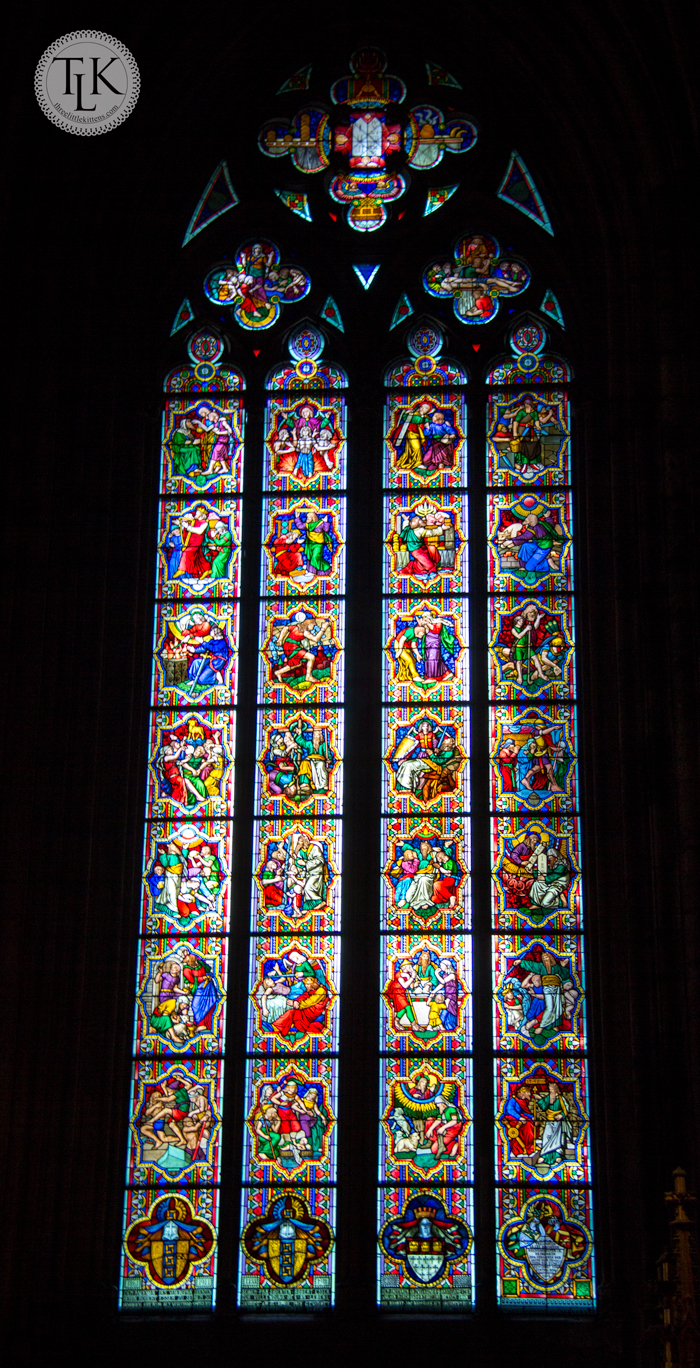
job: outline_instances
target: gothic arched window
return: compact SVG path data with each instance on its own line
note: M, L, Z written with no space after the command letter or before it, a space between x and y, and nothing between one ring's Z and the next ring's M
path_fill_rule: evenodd
M471 186L464 156L478 144L477 125L451 106L460 85L448 71L427 62L425 88L409 93L375 48L354 53L349 74L312 100L308 67L282 86L280 111L260 128L261 189L250 202L237 195L225 160L210 178L185 234L187 292L172 324L173 367L165 378L150 745L121 1296L123 1309L215 1308L220 1210L229 1222L241 1193L238 1305L259 1311L332 1307L336 1264L377 1265L377 1301L384 1310L470 1310L487 1274L502 1306L590 1311L594 1304L577 759L569 385L549 215L526 163L515 151ZM240 1078L244 1103L222 1143L224 1064ZM380 1152L369 1195L368 1156L378 1130ZM246 1009L224 1019L227 984ZM236 1153L241 1134L242 1184L225 1154Z

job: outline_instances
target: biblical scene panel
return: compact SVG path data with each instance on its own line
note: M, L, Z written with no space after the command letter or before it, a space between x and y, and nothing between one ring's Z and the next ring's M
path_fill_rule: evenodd
M381 1019L381 1049L386 1050L414 1051L420 1047L433 1050L462 1050L471 1048L471 937L458 933L440 936L415 934L381 936L381 993L383 1001Z
M196 705L219 706L235 704L237 685L238 602L211 602L193 603L186 607L177 603L160 604L156 606L154 636L153 705L186 708Z
M449 1183L473 1179L471 1127L472 1093L471 1060L462 1058L423 1059L401 1056L380 1061L380 1101L383 1135L380 1147L380 1180L403 1185L428 1180Z
M260 933L285 934L291 931L307 934L321 934L339 931L340 895L341 823L328 818L303 817L296 820L271 818L255 822L254 829L252 930Z
M515 491L487 495L487 508L489 551L489 589L494 592L550 592L567 591L573 589L571 496L567 492L553 491L541 494Z
M384 477L386 486L408 489L417 485L433 488L461 487L467 483L466 410L463 397L456 391L437 391L424 393L396 393L387 395L385 411L385 454Z
M240 493L242 488L244 411L242 395L217 395L213 397L170 397L166 399L163 426L161 475L161 494L222 495Z
M328 490L344 488L346 476L346 426L345 401L342 394L323 393L296 397L288 394L270 396L266 404L264 489L289 491L313 489Z
M133 1066L130 1121L130 1138L126 1183L152 1188L167 1187L180 1180L204 1185L219 1181L219 1154L223 1077L223 1061L219 1059L189 1059L185 1065L165 1064L161 1059L138 1060Z
M382 822L382 929L397 931L447 931L471 926L470 846L471 827L469 817L439 816L427 819L412 817L393 817Z
M464 324L484 324L496 317L501 302L519 294L528 287L531 271L520 257L504 257L495 237L469 233L455 245L451 260L446 252L426 268L423 274L424 287L428 294L443 299L452 298L454 315Z
M339 813L342 809L342 764L344 714L341 710L324 708L308 711L277 709L258 712L258 766L256 810L259 814L291 815L297 812Z
M575 641L573 600L567 596L518 597L512 594L505 594L489 599L489 685L492 699L533 699L552 700L575 697L574 645Z
M258 703L270 706L293 706L303 702L326 703L343 701L344 604L342 600L319 599L300 605L281 599L262 601L261 606L260 633L261 651Z
M566 1050L580 1050L586 1046L585 1033L583 947L579 936L545 935L528 932L517 935L501 935L494 937L494 1040L496 1049L525 1051L535 1053L553 1046Z
M385 699L398 702L420 702L424 700L444 702L469 698L468 631L468 599L448 598L412 599L384 599Z
M259 1186L243 1188L241 1225L242 1229L238 1292L239 1306L254 1310L317 1310L334 1304L334 1286L335 1188L296 1185L292 1187Z
M340 975L340 941L338 936L307 936L291 933L285 936L251 937L250 997L252 1005L248 1018L248 1050L273 1055L328 1052L337 1049L339 1005L337 987Z
M314 496L280 497L263 500L262 531L263 551L261 581L261 595L298 595L343 593L345 584L345 499L318 494Z
M573 1312L593 1309L595 1305L595 1285L591 1193L585 1188L554 1188L538 1191L510 1187L497 1191L498 1271L498 1304L515 1308L526 1307Z
M124 1231L120 1277L119 1305L121 1310L188 1311L212 1311L216 1297L216 1266L219 1190L215 1187L176 1186L166 1193L140 1188L129 1189L125 1194Z
M241 509L239 500L170 500L161 504L156 587L156 597L188 599L236 597L239 593L240 561Z
M384 783L383 804L385 811L394 813L449 812L469 810L468 756L469 752L469 709L457 706L442 710L438 707L390 707L383 710L384 754Z
M466 496L447 492L423 493L416 491L409 494L385 495L384 508L386 540L384 586L385 592L416 595L426 593L446 594L464 592L468 587Z
M491 393L488 402L488 444L487 483L496 486L552 486L566 484L570 482L570 419L569 402L564 390L525 389L522 393Z
M586 1063L584 1059L550 1056L536 1062L530 1058L498 1057L494 1060L496 1105L496 1181L507 1182L589 1182L591 1177L588 1150L588 1112L586 1100Z
M541 708L503 705L491 709L491 803L493 808L502 810L535 809L570 810L577 806L576 716L574 707L569 705Z
M143 940L140 945L134 1052L166 1056L190 1057L203 1052L223 1052L227 939L190 934L186 939L175 935L163 936Z
M337 1060L324 1058L294 1060L267 1057L248 1060L246 1113L247 1131L244 1143L243 1182L270 1183L298 1180L305 1182L327 1182L335 1177L335 1116L337 1109Z
M454 1308L467 1310L474 1302L473 1227L473 1195L471 1187L410 1185L405 1187L386 1187L379 1190L379 1242L378 1301L380 1306L421 1311Z
M228 815L232 812L233 786L233 760L235 752L235 713L210 709L195 713L186 714L168 709L151 713L151 728L147 814L154 817Z
M532 929L533 934L541 929L575 931L582 928L582 907L579 854L579 822L575 817L545 815L534 821L524 814L492 817L492 879L494 924L497 928Z
M195 935L227 930L230 868L231 827L225 822L198 819L189 821L157 821L149 823L145 833L143 886L142 933L153 934L186 933Z

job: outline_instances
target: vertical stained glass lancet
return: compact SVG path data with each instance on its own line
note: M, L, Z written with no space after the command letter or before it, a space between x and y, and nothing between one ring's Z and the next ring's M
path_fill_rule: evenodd
M342 815L346 437L344 372L320 360L325 340L317 326L303 324L288 341L292 359L269 375L265 424L254 856L251 913L247 1064L239 1304L247 1308L302 1311L334 1304L334 1273Z
M487 468L490 714L495 1123L498 1295L500 1305L566 1311L592 1309L595 1305L590 1158L588 1140L588 1082L576 731L575 640L568 364L547 351L544 325L528 314L511 329L509 353L488 373Z
M385 554L383 732L380 1085L378 1303L385 1308L416 1310L471 1307L474 1297L473 1250L472 1071L468 609L465 376L460 367L442 356L443 336L434 324L413 327L408 340L410 356L389 368L386 378L384 477Z
M188 340L190 362L168 375L163 418L149 761L144 835L143 888L138 933L136 1008L119 1304L123 1310L213 1310L216 1288L226 971L229 924L230 829L235 752L240 520L243 455L243 379L238 371L220 364L225 344L213 330L201 329Z

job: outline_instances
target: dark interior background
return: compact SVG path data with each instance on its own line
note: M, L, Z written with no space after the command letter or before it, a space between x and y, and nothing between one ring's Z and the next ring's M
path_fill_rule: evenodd
M696 15L676 0L454 3L414 17L393 0L341 12L313 3L300 13L276 1L255 11L213 3L184 13L154 2L139 17L117 6L43 5L15 23L6 60L6 197L10 238L3 287L7 343L4 458L4 926L2 960L4 1200L0 1284L16 1363L155 1360L280 1352L293 1364L393 1354L466 1355L484 1366L563 1355L569 1365L651 1363L654 1261L667 1241L663 1196L678 1163L698 1182L698 652L697 263ZM227 1197L222 1223L220 1312L185 1323L118 1320L115 1294L128 1088L149 672L158 424L162 372L183 354L167 337L176 307L217 257L260 229L308 261L315 283L307 312L316 315L331 288L347 324L332 340L333 358L351 367L358 440L357 490L372 487L377 366L395 347L376 331L422 263L439 221L446 244L464 227L505 233L562 301L577 379L579 679L582 696L589 1012L600 1313L586 1323L497 1316L488 1298L474 1318L409 1321L378 1318L359 1241L369 1203L373 1146L354 1121L374 1029L344 1042L347 1089L343 1143L368 1182L344 1198L345 1247L334 1316L275 1327L238 1316L233 1297L242 1069L234 1057L227 1075ZM457 178L472 196L421 220L424 184L413 190L402 236L396 221L370 244L326 217L311 232L276 201L269 188L285 179L254 150L261 118L289 108L273 94L291 71L313 60L312 97L322 98L356 46L369 40L386 49L390 69L423 91L425 57L442 63L464 83L453 102L481 126L479 150L442 166L435 183ZM102 138L73 138L45 120L33 97L33 70L45 47L64 32L95 25L129 46L141 68L142 96L127 123ZM552 216L554 243L493 195L512 146L526 157ZM209 174L225 155L242 204L181 251L183 232ZM230 354L255 386L281 354L281 325L259 340L237 331ZM347 903L371 937L375 887L354 861L347 855ZM383 259L370 313L346 262L375 256ZM364 686L358 644L349 663L349 726L359 726ZM348 763L350 812L363 808L359 771ZM244 983L235 981L229 1019L237 1031L244 1011ZM241 865L238 930L244 934L246 869ZM350 947L345 986L359 973L359 952ZM243 644L252 642L251 577ZM494 323L483 333L498 350L504 330ZM462 223L464 204L481 222Z

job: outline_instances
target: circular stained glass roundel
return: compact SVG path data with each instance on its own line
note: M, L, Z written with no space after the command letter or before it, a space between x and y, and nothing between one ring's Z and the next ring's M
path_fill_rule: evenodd
M512 344L516 353L521 354L531 353L536 354L540 352L545 344L546 336L545 329L534 322L529 322L514 330L512 337Z
M290 337L288 343L290 354L296 362L313 362L321 355L324 345L324 337L320 331L309 325L305 325Z
M187 349L191 360L195 363L204 362L216 363L222 355L224 350L224 342L218 335L206 329L202 329L194 334L189 340Z
M538 369L538 357L529 352L518 357L517 365L519 370L525 374L530 374Z
M410 333L408 339L408 348L411 354L415 357L429 356L433 357L438 355L443 345L443 335L438 328L431 326L422 326L413 329Z

